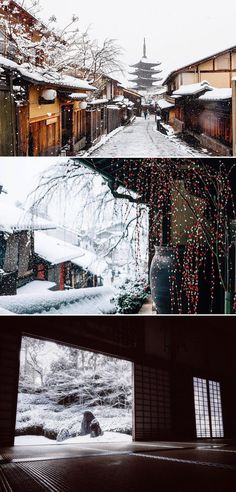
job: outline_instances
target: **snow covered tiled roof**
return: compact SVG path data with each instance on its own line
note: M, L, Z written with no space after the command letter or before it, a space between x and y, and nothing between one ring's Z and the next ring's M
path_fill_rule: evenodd
M208 91L212 90L212 88L207 81L201 81L203 82L193 84L185 85L181 85L179 89L175 91L173 91L173 95L183 96L192 95L200 93L205 90L209 90Z
M96 99L89 101L89 104L93 105L97 105L105 103L109 102L108 101L108 99L104 98L100 99Z
M113 97L113 102L120 102L124 101L124 96L123 95L120 95L116 96L114 99Z
M52 86L67 87L75 89L89 90L92 91L97 89L88 83L88 81L80 79L67 75L56 72L47 72L43 69L39 67L32 69L25 65L24 64L20 65L0 55L0 66L2 67L11 69L16 71L25 79L36 83L43 84L47 84Z
M45 280L34 280L22 286L17 289L17 294L43 294L54 287L56 287L56 283Z
M162 109L166 109L172 107L174 107L174 104L172 104L167 101L163 98L157 101L158 106Z
M81 249L80 247L80 251L84 252L78 257L73 259L72 262L73 263L82 268L88 270L92 273L96 275L100 275L104 272L107 267L107 265L105 261L98 258L97 258L95 254L86 250Z
M167 91L167 89L165 88L160 88L160 89L156 91L154 95L161 95L166 93Z
M91 314L115 314L115 309L112 300L114 296L114 292L113 289L105 287L89 287L91 288L76 289L61 291L47 291L46 293L36 294L21 294L13 296L0 296L0 309L7 310L15 314L26 314L30 315L35 314Z
M68 95L69 99L74 100L87 99L88 95L84 93L72 93Z
M12 234L12 233L27 230L44 230L51 229L55 227L52 223L46 220L36 217L32 214L15 206L7 195L0 194L0 231L5 232Z
M48 235L40 231L35 233L35 253L42 258L50 263L55 265L63 262L70 261L84 269L89 271L94 274L100 275L105 269L107 265L106 265L105 261L98 260L95 254L79 247L54 237Z
M211 101L224 100L231 99L232 97L232 88L214 88L210 91L207 91L206 93L199 97L199 100Z

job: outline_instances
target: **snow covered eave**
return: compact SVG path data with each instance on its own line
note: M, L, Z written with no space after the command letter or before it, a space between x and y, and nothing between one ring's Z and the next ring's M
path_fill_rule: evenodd
M200 94L204 91L210 91L214 89L209 85L208 81L203 81L199 83L190 84L186 85L181 85L178 90L173 91L172 96L182 96L180 97L192 96Z
M0 67L4 67L3 68L19 74L23 80L30 82L35 85L47 85L56 87L60 87L77 90L95 91L97 88L89 84L89 82L85 80L73 77L68 75L60 74L57 72L48 72L44 69L37 67L31 68L17 63L7 58L0 55Z
M207 91L206 93L199 97L199 100L202 101L230 101L232 98L232 88L213 88L212 91Z
M108 103L109 100L104 98L105 99L100 99L92 100L87 103L90 105L98 105Z
M8 223L0 223L0 231L3 232L10 234L13 234L18 232L43 231L49 230L56 229L56 225L49 225L45 223L44 224L42 220L42 223L34 222L34 220L31 221L27 221L25 222L23 221L15 224L10 222Z
M114 109L118 110L121 108L117 105L113 104L110 104L106 106L108 107L106 108L110 109Z
M93 275L102 276L102 275L107 268L107 265L105 261L97 259L93 253L88 253L88 255L87 256L85 252L84 256L81 256L72 260L72 263Z
M169 103L169 102L164 99L161 99L157 101L157 103L161 110L162 109L168 109L174 107L174 104Z
M71 94L61 92L59 95L61 98L69 100L76 101L86 100L88 98L88 94L84 93L79 93L81 92L75 93L69 93Z
M74 90L78 89L88 91L94 91L98 89L87 82L81 79L77 79L73 77L67 76L60 76L62 77L57 79L53 76L46 74L42 76L36 72L31 73L31 72L20 69L18 71L24 80L28 81L35 85L40 85L67 89L69 90L73 89Z
M55 229L55 225L49 221L33 215L29 212L27 212L15 206L7 196L0 196L0 217L1 215L0 224L0 231L10 234L13 234L17 232L30 231L40 231L44 230Z

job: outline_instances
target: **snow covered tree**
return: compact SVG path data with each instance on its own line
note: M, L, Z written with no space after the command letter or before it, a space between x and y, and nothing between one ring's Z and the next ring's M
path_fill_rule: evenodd
M60 160L45 172L36 188L28 199L28 205L33 213L48 207L50 203L59 204L60 210L64 203L63 222L77 231L81 247L89 248L100 258L106 261L109 269L112 280L122 274L124 278L144 276L147 272L147 254L148 218L146 205L138 206L134 203L126 200L118 200L113 194L105 180L79 162L71 160ZM135 196L131 192L130 196Z
M37 386L43 387L44 383L44 379L46 370L43 361L43 356L42 356L45 346L46 341L42 340L26 337L22 337L22 352L23 356L22 361L22 367L20 375L20 386L22 389L25 385L32 386L33 390Z
M78 18L73 15L71 21L68 25L61 29L57 25L56 17L52 16L47 24L44 23L34 16L40 11L40 5L39 1L31 0L27 2L16 2L12 0L0 0L0 25L1 53L5 56L9 56L19 63L29 64L24 66L31 69L35 66L40 66L45 70L54 70L61 71L67 69L69 61L73 60L74 56L75 41L78 31Z
M107 38L100 45L97 40L90 39L88 30L83 33L78 35L75 41L76 49L76 55L74 61L71 65L72 66L71 73L73 75L78 75L82 78L90 80L101 90L103 82L103 75L107 75L111 76L114 74L123 73L124 67L121 59L123 52L121 47L115 39Z
M5 56L12 58L19 63L24 63L25 68L33 70L35 66L39 66L46 72L63 72L70 73L84 79L89 78L98 79L102 73L111 73L115 70L122 71L122 65L120 58L122 51L113 39L105 39L101 46L94 40L90 39L88 32L81 33L79 29L79 20L77 16L72 15L70 22L61 28L58 24L56 16L52 15L47 23L39 20L38 15L41 9L39 0L18 1L10 0L0 0L0 53Z

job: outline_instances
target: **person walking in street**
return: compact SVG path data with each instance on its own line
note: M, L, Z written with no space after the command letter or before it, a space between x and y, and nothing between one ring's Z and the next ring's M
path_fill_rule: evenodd
M159 107L157 107L156 110L156 119L157 131L160 131L161 129L161 111Z
M146 121L147 115L147 111L148 110L144 109L144 117Z

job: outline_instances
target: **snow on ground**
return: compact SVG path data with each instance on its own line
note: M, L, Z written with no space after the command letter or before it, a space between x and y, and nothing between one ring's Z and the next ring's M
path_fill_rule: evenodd
M120 133L125 128L122 126L120 126L108 134L106 135L102 135L101 139L87 151L82 151L78 153L78 156L88 157L90 155L95 151L99 149L105 144L113 137L118 133Z
M42 294L53 288L56 284L55 282L51 282L43 280L35 280L31 282L30 282L23 286L17 289L17 294Z
M112 157L116 158L123 157L169 157L176 156L181 157L191 156L200 157L206 154L206 150L202 149L198 150L192 147L175 136L164 135L158 131L156 129L154 116L150 116L150 118L146 120L142 117L137 117L133 124L126 127L122 127L123 131L116 134L97 149L94 146L90 151L90 155L93 157Z
M62 442L58 442L55 440L49 439L43 436L26 435L24 436L16 436L14 444L17 445L40 445L61 444L59 445L68 444L92 444L100 442L132 442L132 437L133 436L117 432L103 432L105 433L101 436L96 437L91 439L90 435L84 436L78 436L71 438L67 439Z
M114 296L114 290L107 287L90 287L92 288L77 289L66 291L55 291L57 292L47 291L46 293L36 294L22 294L14 296L0 296L0 308L8 310L16 314L115 314L115 308L112 300Z
M0 315L14 315L14 313L10 311L3 308L0 308Z

